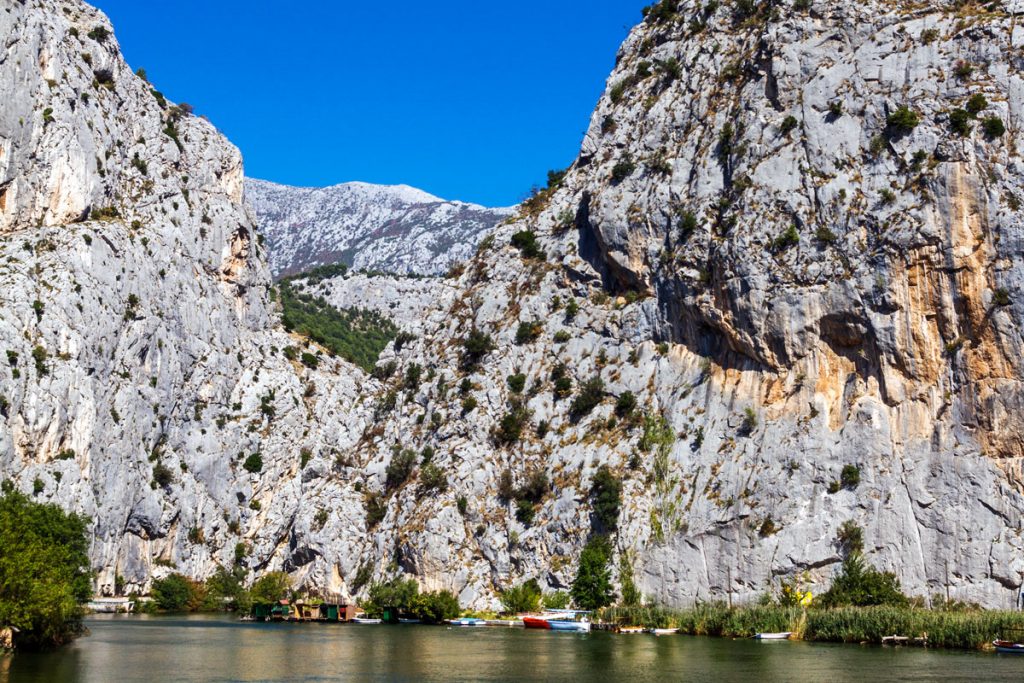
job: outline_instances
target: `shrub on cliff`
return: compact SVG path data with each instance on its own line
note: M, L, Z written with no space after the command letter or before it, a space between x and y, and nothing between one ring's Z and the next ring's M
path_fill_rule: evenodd
M19 628L16 642L18 646L39 647L66 643L81 632L82 605L91 595L86 520L74 514L67 514L55 505L34 503L5 482L3 495L0 499L0 625Z
M603 531L615 531L617 527L621 501L621 482L613 473L607 465L601 465L594 476L591 489L591 495L594 514L599 525Z
M920 118L918 114L905 105L900 107L888 115L887 120L887 127L890 133L895 136L903 135L911 132L920 124Z
M474 328L470 332L463 340L462 344L463 348L461 362L462 368L467 371L473 371L478 368L481 361L495 348L494 343L490 335L478 329Z
M501 592L499 596L504 612L514 614L539 611L541 605L542 591L536 579L529 579L523 583Z
M603 401L605 391L605 385L603 381L599 376L595 376L582 384L577 395L574 399L570 407L570 415L575 421L587 415Z

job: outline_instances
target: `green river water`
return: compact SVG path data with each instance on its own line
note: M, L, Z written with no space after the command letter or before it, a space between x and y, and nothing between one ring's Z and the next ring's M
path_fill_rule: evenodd
M229 617L199 615L183 617L147 616L109 616L89 618L90 635L59 651L0 657L0 682L22 683L200 681L659 681L706 681L718 683L750 681L1024 681L1024 656L792 642L767 642L676 636L553 633L501 627L467 628L325 624L244 624Z

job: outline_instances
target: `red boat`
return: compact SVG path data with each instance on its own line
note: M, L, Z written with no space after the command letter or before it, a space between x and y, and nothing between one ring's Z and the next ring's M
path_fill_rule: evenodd
M525 628L544 629L551 630L551 623L546 619L538 617L523 617L523 623Z

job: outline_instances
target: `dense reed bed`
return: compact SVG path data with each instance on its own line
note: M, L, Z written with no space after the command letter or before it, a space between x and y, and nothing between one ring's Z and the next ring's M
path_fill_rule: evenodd
M929 647L973 649L986 648L994 639L1024 640L1024 612L972 610L946 611L907 606L851 607L829 609L770 606L757 606L730 608L724 604L712 603L681 610L674 610L655 607L616 607L603 610L602 620L620 624L660 628L678 628L684 634L732 637L750 637L757 633L792 631L795 637L810 641L834 642L881 643L884 637L895 635L916 638L926 637Z

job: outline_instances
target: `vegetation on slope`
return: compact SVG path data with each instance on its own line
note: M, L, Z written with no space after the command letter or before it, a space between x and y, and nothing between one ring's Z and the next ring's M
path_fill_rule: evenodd
M307 284L315 284L325 279L345 273L344 266L326 266L307 273L282 279L279 284L283 326L287 329L307 337L337 355L369 372L373 370L381 352L398 334L398 329L392 321L376 312L352 308L338 310L321 297L317 297L300 290L304 286L297 281L307 280Z

